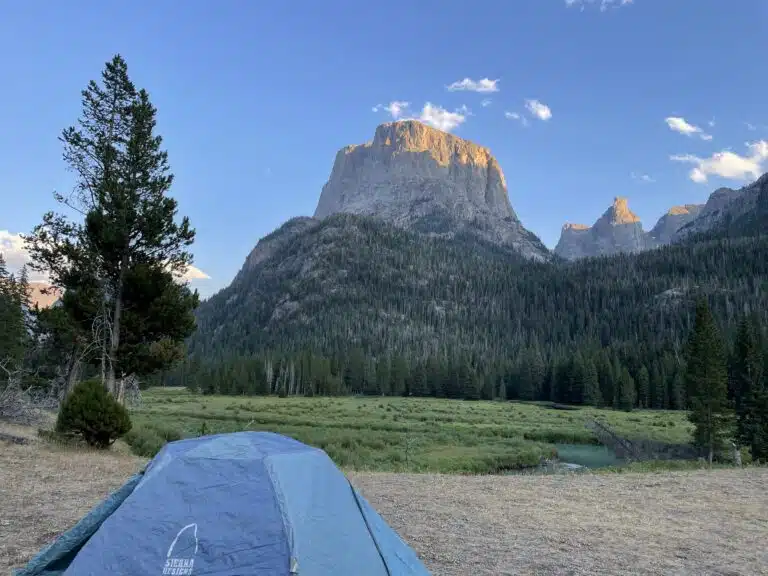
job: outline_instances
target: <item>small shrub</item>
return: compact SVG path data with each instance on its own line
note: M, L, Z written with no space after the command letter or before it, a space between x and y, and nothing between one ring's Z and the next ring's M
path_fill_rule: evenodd
M129 444L133 453L139 456L150 458L154 457L164 445L165 441L154 429L146 427L132 429L124 436L124 440Z
M69 434L80 435L91 446L103 449L131 430L131 421L126 409L115 400L98 380L88 380L77 384L64 401L59 411L56 426L56 431L61 434Z

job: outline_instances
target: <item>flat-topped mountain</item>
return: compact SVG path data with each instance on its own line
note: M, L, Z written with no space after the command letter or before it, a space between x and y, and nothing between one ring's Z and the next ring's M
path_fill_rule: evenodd
M469 233L500 246L510 248L526 257L538 260L549 259L550 254L538 237L523 227L511 205L503 172L489 149L413 120L386 123L378 126L372 141L359 145L346 146L337 153L331 174L321 193L314 217L320 219L339 213L373 216L405 229L441 236L452 237L461 233Z

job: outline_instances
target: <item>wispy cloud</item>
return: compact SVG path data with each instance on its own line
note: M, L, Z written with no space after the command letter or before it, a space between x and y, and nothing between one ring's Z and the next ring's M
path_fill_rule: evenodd
M646 183L654 183L656 180L649 175L644 173L630 172L630 176L633 180L637 180Z
M708 121L708 126L711 128L715 127L716 123L714 118L713 118Z
M406 101L393 101L386 105L378 104L372 108L373 112L385 111L391 115L393 119L397 119L401 117L406 113L410 105L410 103Z
M531 115L543 121L547 121L552 118L552 113L550 108L545 104L535 99L528 99L525 104L526 108Z
M473 80L468 77L452 83L445 87L450 91L470 91L482 93L490 93L499 91L498 85L499 79L492 80L488 78L483 78L479 80Z
M20 234L11 233L7 230L0 230L0 252L5 260L9 271L14 272L18 272L25 265L31 262L30 256L26 249L24 242ZM195 266L190 266L184 274L176 276L181 280L185 281L210 279L210 276ZM48 275L29 270L29 280L37 282L49 282Z
M566 7L577 7L582 11L584 11L586 7L591 6L599 7L600 12L604 12L611 8L625 6L633 4L633 0L565 0Z
M762 140L755 142L747 143L747 154L742 156L729 150L718 152L707 158L701 158L691 154L679 155L674 155L669 158L674 161L693 164L694 168L689 173L689 178L693 181L699 183L705 183L710 175L718 176L725 179L736 180L747 180L751 178L757 179L763 172L768 171L768 141Z
M759 128L756 125L749 122L746 122L744 123L748 131L755 131Z
M441 130L449 132L465 122L467 117L472 114L470 110L465 104L453 111L450 111L440 106L427 102L422 109L418 116L411 116L410 103L403 101L394 101L385 106L379 105L372 107L373 112L385 111L395 120L408 120L413 119L417 120Z
M712 135L705 133L700 127L690 123L681 117L670 117L664 118L668 127L672 130L686 136L692 136L696 135L703 140L707 141L712 140Z
M504 114L505 118L512 120L518 121L524 126L528 126L528 119L517 112L513 112L505 111Z
M481 101L481 106L483 107L487 107L491 105L492 101L490 98L486 98Z

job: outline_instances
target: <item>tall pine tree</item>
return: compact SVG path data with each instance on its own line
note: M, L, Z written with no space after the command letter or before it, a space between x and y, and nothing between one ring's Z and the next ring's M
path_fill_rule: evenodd
M728 411L727 388L728 381L726 352L718 330L708 305L704 299L700 299L696 306L694 326L688 342L685 379L691 409L690 420L695 426L694 438L697 445L706 451L710 466L716 452L721 448L728 428Z
M755 460L765 460L768 456L768 392L765 388L764 360L759 325L746 317L740 322L734 346L732 373L731 378L737 422L737 435L740 442L749 447Z

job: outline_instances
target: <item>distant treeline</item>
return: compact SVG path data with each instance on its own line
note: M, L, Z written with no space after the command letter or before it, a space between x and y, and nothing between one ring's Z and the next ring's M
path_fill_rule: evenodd
M545 358L536 346L518 351L505 362L486 362L480 355L454 358L432 356L422 363L403 356L372 358L356 347L347 355L325 356L308 351L292 354L233 355L214 361L189 357L176 369L151 382L169 385L182 385L205 394L282 395L343 395L348 394L426 396L462 399L518 399L612 407L627 410L635 408L684 409L687 405L684 350L670 346L659 353L642 347L602 348L595 346L552 358Z

